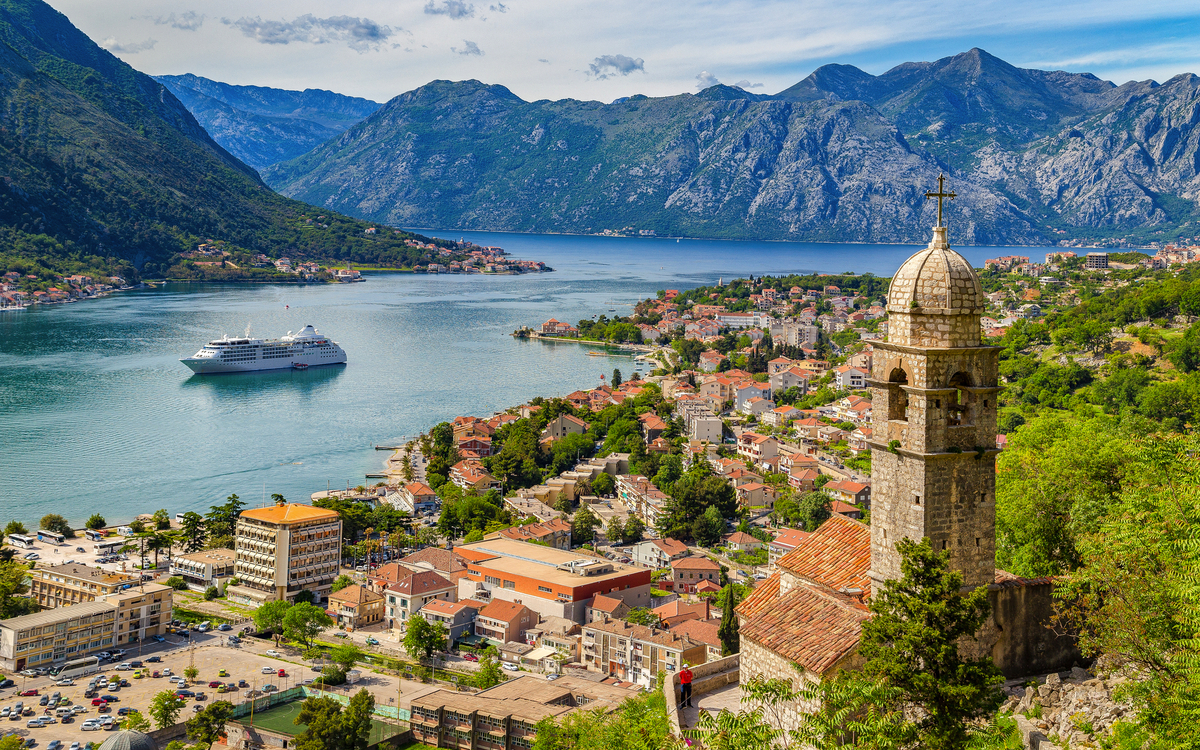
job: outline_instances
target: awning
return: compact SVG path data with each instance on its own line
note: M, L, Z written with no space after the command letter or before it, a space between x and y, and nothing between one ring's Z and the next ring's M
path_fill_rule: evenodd
M558 652L555 649L546 647L540 647L520 657L524 661L539 662L544 659L553 656Z
M458 643L465 644L471 646L487 645L487 639L481 636L473 634L464 633L457 640Z

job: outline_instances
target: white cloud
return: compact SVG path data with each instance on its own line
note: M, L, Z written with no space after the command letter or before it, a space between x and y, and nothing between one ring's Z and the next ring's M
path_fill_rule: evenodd
M424 7L424 13L430 15L443 15L453 19L462 19L474 17L475 12L475 8L473 4L469 4L460 0L442 0L440 5L435 5L434 0L430 0Z
M766 85L762 83L753 83L747 79L743 79L732 85L743 90L748 90L754 88L761 88Z
M1196 0L1157 0L1147 4L1122 0L1064 0L1051 4L1029 0L958 0L951 11L944 0L685 0L673 3L608 0L604 4L565 3L560 0L501 0L468 0L339 0L338 4L269 0L205 0L204 5L177 0L51 0L52 4L91 37L124 48L180 30L188 44L163 42L136 54L137 67L151 73L194 73L223 81L298 89L324 88L383 101L435 79L477 79L504 85L526 100L584 97L607 101L637 93L658 97L696 89L698 70L708 70L757 93L774 93L796 83L821 64L840 61L877 74L906 60L930 60L978 46L1020 67L1050 67L1091 73L1120 83L1132 77L1164 79L1187 70L1200 71L1200 53L1187 44L1200 24ZM465 36L487 55L462 54ZM361 21L356 31L329 21L339 19ZM634 63L643 58L638 67L607 64L621 56ZM321 7L337 7L338 19L325 19ZM367 62L357 52L376 50Z
M179 30L190 31L196 31L202 26L206 16L202 14L198 14L194 11L187 11L179 14L172 13L165 17L159 16L153 18L155 25L167 25Z
M285 45L295 42L315 44L326 44L340 42L360 53L378 47L388 40L395 32L391 27L379 24L367 18L344 16L320 18L307 14L290 21L265 20L260 17L242 17L236 20L221 18L222 23L239 29L246 36L264 44Z
M638 71L645 73L644 62L643 58L633 58L620 54L614 55L604 55L596 58L589 66L589 74L599 80L604 80L616 76L627 76L633 72Z
M699 91L712 87L720 83L716 76L706 71L702 71L694 77L697 82L695 87Z
M154 39L148 39L142 42L123 44L118 42L115 38L109 37L101 42L100 45L109 51L116 54L135 54L153 49L158 42Z
M462 49L451 47L451 51L464 56L483 56L484 52L479 47L476 42L468 40L463 40L464 45Z

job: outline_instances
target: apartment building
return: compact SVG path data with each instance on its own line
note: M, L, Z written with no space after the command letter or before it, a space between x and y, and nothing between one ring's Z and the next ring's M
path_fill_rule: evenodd
M166 634L173 612L173 589L163 584L147 583L147 584L106 596L103 600L117 607L116 643L120 646L142 642L151 637Z
M609 674L648 688L652 687L659 672L674 673L685 663L692 665L702 664L707 661L707 647L684 636L656 628L614 620L584 624L582 631L582 660L589 670Z
M33 667L47 667L53 662L83 657L114 646L116 637L117 605L104 601L90 601L0 621L0 669L11 672Z
M479 610L475 622L475 635L491 640L499 644L515 641L524 641L525 631L535 626L539 620L539 616L533 610L522 604L497 599L488 603Z
M463 693L441 689L413 698L411 704L411 727L413 739L427 746L465 750L524 750L532 747L536 739L538 722L549 717L559 719L576 710L613 711L626 699L636 695L631 689L603 683L592 682L575 676L564 676L552 681L526 674L476 694Z
M544 617L562 617L582 624L591 600L598 593L623 600L632 607L649 606L652 571L614 563L581 550L566 551L510 539L493 539L457 547L456 551L468 561L467 574L459 580L459 599L500 600L521 603Z
M215 586L220 590L224 589L225 582L235 575L236 553L233 549L217 548L176 556L171 560L170 575L182 577L191 589L203 591L210 586Z
M310 591L319 603L326 600L339 571L341 555L342 523L336 512L308 505L282 503L272 507L243 511L239 517L235 533L235 572L240 584L227 587L227 597L255 606L267 601L294 600L300 591Z
M386 587L384 593L386 597L385 612L388 627L401 631L406 630L408 620L428 603L437 600L453 602L457 599L457 585L436 572L429 570L422 570L403 577Z
M482 602L470 600L453 602L439 599L428 602L416 613L431 623L441 623L446 627L448 643L453 644L462 637L473 635L476 617L483 606Z
M92 601L138 583L140 577L105 570L101 568L71 563L34 568L30 573L30 596L43 608L62 607Z
M665 511L666 505L670 498L644 476L624 474L618 476L616 484L617 495L630 513L639 517L648 528L656 528L659 519Z

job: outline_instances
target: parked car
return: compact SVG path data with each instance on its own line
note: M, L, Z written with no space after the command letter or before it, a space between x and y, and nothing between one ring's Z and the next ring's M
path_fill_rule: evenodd
M262 674L273 674L275 671L275 669L269 666L265 666L260 669Z
M249 683L245 680L244 679L238 681L237 686L239 688L245 688L249 687Z
M220 631L228 631L232 630L232 626L227 623L222 623L216 628Z
M38 689L31 689L23 691L18 694L23 697L35 696L39 695Z
M466 653L462 655L463 659L468 661L477 662L479 661L479 657L475 654L471 653Z
M122 716L139 713L138 709L130 707L121 707L117 712L117 716Z
M267 656L276 658L282 656L279 652L273 649L270 649L265 652L266 657Z
M285 670L286 669L280 668L277 672L277 676L280 677L286 677L288 676Z
M509 663L505 663L501 665L504 670L514 672L519 671L519 667L514 664Z
M92 718L94 719L89 719L83 722L80 727L81 731L99 731L102 725L99 719Z
M157 663L161 662L161 657L157 656L152 656L146 659L147 663Z

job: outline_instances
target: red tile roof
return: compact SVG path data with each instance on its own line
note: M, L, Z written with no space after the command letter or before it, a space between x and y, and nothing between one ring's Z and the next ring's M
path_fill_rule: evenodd
M780 585L780 573L775 573L754 587L753 591L737 606L736 611L738 615L747 618L754 616L764 608L776 601L779 595Z
M862 622L869 617L868 611L857 599L830 592L816 586L799 585L777 599L764 603L753 617L749 617L740 625L740 636L798 663L813 673L822 674L856 649L859 642Z
M605 613L612 614L623 602L618 599L599 594L593 597L591 608Z
M689 551L687 545L677 540L670 538L654 539L652 541L657 547L669 556L674 556L680 554L685 554Z
M750 534L739 531L735 531L726 537L726 541L735 544L752 544L757 543L761 544L760 540Z
M689 637L695 641L709 646L720 647L721 643L719 635L719 620L701 620L693 619L679 622L671 628L671 632Z
M793 548L810 536L810 532L801 529L781 528L778 532L773 543L781 547Z
M867 573L870 568L870 528L860 522L835 513L816 531L778 561L778 567L792 572L801 578L826 586L835 591L843 589L858 589L869 595L870 583Z
M670 566L674 569L693 570L719 570L719 565L715 562L706 557L700 556L691 556L672 561Z

